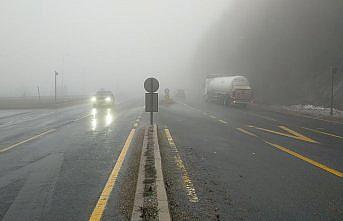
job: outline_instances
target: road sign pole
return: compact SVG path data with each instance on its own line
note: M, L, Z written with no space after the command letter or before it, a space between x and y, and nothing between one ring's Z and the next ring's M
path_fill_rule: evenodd
M144 87L147 92L145 96L145 110L146 112L150 112L150 123L152 126L154 122L153 119L153 112L158 112L158 93L154 93L158 90L159 86L159 82L154 78L147 78L144 83Z
M153 125L153 112L150 112L150 124Z
M153 113L151 110L150 115L150 124L153 125ZM151 87L151 91L153 91L153 80L154 79L150 78L150 82L151 86L150 89ZM151 106L153 106L153 99L151 99Z

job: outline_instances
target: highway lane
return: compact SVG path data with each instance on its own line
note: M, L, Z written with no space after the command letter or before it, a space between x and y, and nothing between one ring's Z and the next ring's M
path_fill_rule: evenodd
M48 130L52 128L57 128L72 122L77 119L90 114L89 105L81 105L58 109L34 110L23 111L19 113L5 116L0 119L0 150L5 148L19 140L24 140Z
M213 113L218 118L230 119L230 122L238 127L242 127L250 131L261 134L263 132L263 138L267 138L271 141L275 140L280 143L289 145L291 147L295 146L297 151L329 165L333 167L343 168L342 144L343 140L343 125L339 122L329 122L305 117L282 114L270 111L264 111L252 109L226 108L222 106L208 103L198 103L191 106L204 110L208 113ZM305 137L304 139L295 139L286 135L291 135L290 133L284 130L291 130L296 132ZM311 139L321 144L318 145L305 141ZM284 135L279 136L275 136L276 132L280 132ZM304 141L305 140L304 146L298 141Z
M136 119L142 114L143 109L140 102L134 101L128 101L120 104L109 115L107 110L98 112L95 116L89 115L92 109L87 105L70 107L51 112L47 111L30 112L31 120L20 120L21 115L17 115L17 120L13 115L11 121L17 122L7 127L1 128L1 149L27 139L49 129L53 131L23 143L13 148L0 153L0 220L88 220L93 212L106 183L110 173L117 162L118 158L132 128L138 127ZM114 186L111 196L107 203L107 208L102 215L102 220L127 220L132 211L133 195L135 191L134 182L138 167L140 130L137 128L129 149L123 160L123 165L119 173L117 181Z
M198 102L189 102L185 104L176 104L168 106L162 106L157 118L160 128L160 140L169 200L174 220L331 220L342 220L343 216L343 148L343 141L339 136L343 136L343 125L305 118L291 116L264 111L229 108L215 104ZM195 195L199 200L194 200ZM312 131L307 128L317 130Z
M231 108L200 102L188 102L167 106L161 105L160 112L155 116L159 127L160 146L163 160L163 171L165 178L169 203L174 220L341 220L343 213L342 148L343 125L265 111ZM142 141L142 127L147 125L148 115L143 113L142 103L135 100L120 103L112 112L98 111L93 117L91 108L87 105L76 106L52 111L41 110L5 115L0 120L10 124L1 128L0 145L0 197L0 220L9 220L57 220L128 220L131 215Z

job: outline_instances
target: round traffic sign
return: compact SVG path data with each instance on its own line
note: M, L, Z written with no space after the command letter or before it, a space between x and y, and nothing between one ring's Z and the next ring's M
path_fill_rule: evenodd
M159 83L157 79L153 78L149 78L147 79L146 79L144 83L144 87L146 91L152 93L157 91L159 87Z

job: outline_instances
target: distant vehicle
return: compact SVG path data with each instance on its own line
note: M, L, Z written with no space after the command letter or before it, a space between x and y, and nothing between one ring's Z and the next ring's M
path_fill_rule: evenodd
M204 95L206 101L214 101L224 105L237 105L241 106L246 107L248 103L250 103L252 99L252 90L249 82L247 78L243 76L225 76L221 77L207 77L205 84L205 97Z
M185 100L186 99L186 95L185 90L181 89L178 89L175 95L176 98L178 99Z
M115 99L113 93L110 91L101 90L101 91L96 92L96 94L91 98L91 102L94 108L110 108L114 107L115 101Z

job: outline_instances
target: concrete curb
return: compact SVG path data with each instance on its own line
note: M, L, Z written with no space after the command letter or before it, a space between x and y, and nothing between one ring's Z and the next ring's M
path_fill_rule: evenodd
M144 198L145 185L144 182L146 179L146 172L147 158L146 154L149 148L153 147L154 162L154 167L156 171L155 183L156 191L155 189L157 203L158 219L160 221L170 221L171 219L166 191L164 181L162 170L162 166L160 150L158 140L157 129L157 125L152 126L145 128L144 136L140 161L139 171L136 190L134 204L131 219L131 221L142 221L142 209L144 205L144 200L148 200ZM153 143L153 146L150 144Z
M144 153L146 152L148 141L148 127L145 128L143 143L140 160L139 170L137 183L135 196L133 210L131 218L131 221L138 221L142 220L141 215L141 207L143 206L144 198L144 189L145 169L145 164L146 158Z

